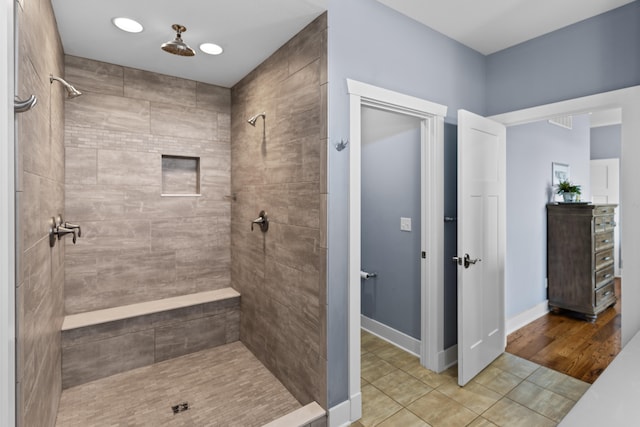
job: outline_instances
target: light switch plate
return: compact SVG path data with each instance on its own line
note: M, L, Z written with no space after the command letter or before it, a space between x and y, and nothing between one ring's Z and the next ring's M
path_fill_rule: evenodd
M411 231L411 218L401 217L400 222L400 230L403 231Z

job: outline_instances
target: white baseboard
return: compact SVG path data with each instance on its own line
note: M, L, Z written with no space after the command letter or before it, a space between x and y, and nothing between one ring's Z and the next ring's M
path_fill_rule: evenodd
M351 418L351 401L347 400L328 409L328 427L349 427L352 421Z
M442 351L438 352L438 372L442 372L457 363L458 352L458 348L457 344Z
M549 312L548 304L548 300L545 301L511 318L506 320L506 336L526 325L541 317Z
M377 321L362 315L361 316L361 328L385 340L410 353L419 357L420 355L420 341L408 335L394 329Z

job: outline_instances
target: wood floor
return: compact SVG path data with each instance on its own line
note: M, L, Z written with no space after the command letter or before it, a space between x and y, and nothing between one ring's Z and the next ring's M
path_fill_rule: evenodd
M509 335L507 341L507 352L592 384L621 350L621 336L620 332L621 318L621 298L620 279L616 279L616 292L618 299L616 305L603 312L594 323L561 314L549 313Z

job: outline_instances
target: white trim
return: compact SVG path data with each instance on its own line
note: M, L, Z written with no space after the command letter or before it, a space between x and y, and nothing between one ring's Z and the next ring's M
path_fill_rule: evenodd
M549 313L548 300L546 300L541 303L527 310L518 314L511 318L506 320L506 336L525 326L548 313Z
M446 117L447 107L439 104L415 97L382 88L350 79L347 79L348 93L366 99L370 105L377 105L383 108L419 117L425 117L425 115Z
M444 224L443 220L444 178L443 170L444 166L443 131L447 107L407 95L347 79L348 92L350 96L349 210L348 285L348 342L349 368L348 379L352 421L359 419L361 414L361 403L357 398L360 394L360 315L361 297L360 293L361 241L361 107L368 106L421 118L422 166L428 165L426 173L423 177L423 195L428 194L428 205L422 221L427 223L422 238L422 250L428 254L422 265L421 312L421 363L430 370L439 371L438 354L444 340L443 291L443 260Z
M439 365L443 367L443 371L454 365L457 364L458 354L458 345L456 344L438 353Z
M640 220L640 194L637 190L637 184L640 180L640 134L640 85L627 88L545 105L492 116L491 119L509 126L539 121L554 116L566 114L580 114L617 108L622 109L622 148L620 188L620 235L632 237L621 242L621 261L624 262L624 257L634 261L640 257ZM629 262L624 266L625 270L622 282L624 297L622 301L622 318L621 333L623 347L640 329L640 311L636 308L640 301L640 287L624 285L637 283L640 278L640 263Z
M347 427L351 425L351 401L347 400L335 406L331 407L328 411L328 418L327 423L328 427Z
M0 38L0 118L0 227L3 231L0 241L0 381L0 426L15 426L15 392L16 388L15 355L15 209L14 113L13 109L15 68L14 53L14 14L15 0L5 0L0 13L0 28L4 28L4 36Z
M406 334L368 317L361 315L361 328L366 331L394 345L407 352L419 357L420 355L421 341L414 338Z

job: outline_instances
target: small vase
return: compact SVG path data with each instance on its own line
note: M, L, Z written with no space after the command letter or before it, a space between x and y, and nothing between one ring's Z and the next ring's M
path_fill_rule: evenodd
M563 198L565 203L569 203L577 201L576 200L576 193L565 193L567 192L563 193Z

